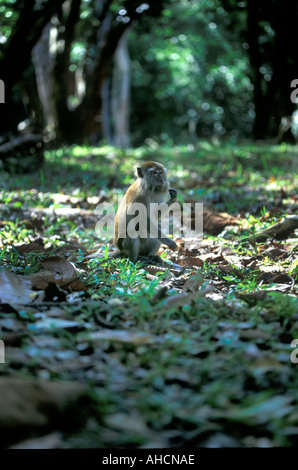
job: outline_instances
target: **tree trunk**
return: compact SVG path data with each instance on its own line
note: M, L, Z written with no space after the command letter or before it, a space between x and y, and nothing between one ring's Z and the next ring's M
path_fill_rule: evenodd
M258 41L260 35L259 18L259 7L258 2L250 2L247 7L248 8L247 25L247 38L249 45L250 68L251 78L254 88L254 98L255 118L253 132L255 140L263 138L266 132L267 126L266 118L263 116L264 110L262 83L263 77L260 72L260 68L262 64L262 57L259 46Z
M43 110L42 105L40 101L37 86L37 81L35 72L32 62L27 69L23 74L21 79L19 83L19 88L21 92L23 102L26 108L28 116L26 120L29 121L30 119L30 126L31 132L42 133L44 128L45 123L43 114Z
M298 7L297 3L290 0L285 0L282 2L277 1L275 13L272 17L272 23L275 34L275 44L272 61L273 75L271 82L268 85L268 100L271 105L269 108L269 131L271 135L277 135L283 118L292 116L297 106L290 99L291 90L290 86L293 78L297 78L298 72L298 62L297 58L298 44L297 26L298 22ZM293 143L295 142L294 137L289 128L283 136L283 140Z
M56 42L55 61L53 71L53 97L55 104L55 108L57 116L57 122L56 133L58 140L68 143L76 142L81 143L80 136L82 125L79 114L75 112L77 110L70 110L68 105L69 87L69 80L70 76L69 69L71 49L74 38L75 27L79 19L81 2L83 0L72 0L67 6L69 11L64 11L64 18L62 15L60 28L58 28L58 33Z
M53 83L52 78L53 62L50 53L50 32L51 26L50 23L45 27L40 39L32 50L32 60L35 69L38 92L39 97L42 104L44 120L47 131L53 132L56 126L57 119L55 111L55 107L53 101Z
M297 53L298 47L298 36L296 31L298 22L298 4L290 0L278 1L264 0L260 2L247 2L248 13L247 26L248 31L249 55L251 67L251 76L254 87L255 120L254 127L254 138L259 139L276 138L279 134L283 118L291 116L295 110L295 104L290 99L291 90L290 85L293 79L297 77L298 69ZM261 23L267 22L273 30L273 36L264 43L259 40L264 34ZM262 66L267 65L272 69L272 75L270 80L266 81L264 75L261 71ZM283 140L295 141L289 129L283 136Z
M126 22L112 21L108 30L103 36L101 44L98 44L98 50L96 62L94 67L88 75L86 79L87 87L86 94L82 102L76 110L81 119L82 124L81 129L82 136L103 135L102 128L102 88L105 81L109 76L115 53L122 36L135 20L140 21L142 15L139 10L140 4L134 0L127 0L123 4L123 8L127 11L125 16L129 20ZM150 5L149 12L151 16L159 16L163 8L164 0L154 1L156 0L148 0L146 3ZM108 18L109 13L104 17Z
M108 144L112 145L112 134L111 123L110 100L110 85L111 81L108 77L103 83L102 88L102 127L103 137L107 142Z
M3 49L3 55L0 61L1 79L3 80L0 99L3 99L3 83L5 88L5 104L1 104L0 123L0 131L7 132L15 131L19 122L28 117L28 111L13 89L14 85L19 84L22 76L27 69L33 56L38 85L38 94L43 106L44 119L49 127L56 124L56 135L59 140L68 143L82 143L93 136L97 139L103 136L103 101L106 97L107 84L109 80L115 52L124 33L134 21L140 21L149 4L149 15L159 16L163 8L164 0L148 0L144 5L135 0L123 0L122 10L126 12L124 16L113 7L113 0L98 0L89 3L94 7L94 16L90 32L80 31L83 23L80 18L82 0L17 0L15 10L20 12L9 40ZM88 53L84 78L86 86L86 92L80 103L75 109L70 109L68 101L70 90L69 85L71 76L69 70L72 46L75 40L81 40L87 44ZM119 73L123 75L124 83L119 89L121 100L115 107L121 114L121 120L115 119L117 140L121 146L129 145L128 123L129 97L129 71L127 67L129 60L122 45L120 49L118 61ZM42 38L37 44L45 27L49 28L49 24L54 14L57 24L57 44L52 72L52 83L49 79L51 68L51 58L48 49L48 30L46 29ZM30 92L38 122L43 121L37 101L33 99L34 92ZM17 98L17 113L14 102ZM104 132L110 132L106 127Z
M128 43L127 39L128 33L128 29L123 35L119 43L115 54L113 74L112 93L112 111L114 131L113 144L116 146L123 148L128 148L130 144L129 125L130 103L130 59L128 49Z
M26 111L20 99L16 99L13 93L15 85L19 83L24 72L28 67L30 63L32 49L40 37L44 28L51 18L53 14L60 9L65 0L57 0L54 2L50 0L46 2L36 4L35 0L19 0L18 4L18 8L20 12L12 33L7 43L3 49L3 54L0 62L1 78L5 85L5 103L0 114L0 132L16 132L18 123L26 117Z
M44 28L50 20L52 16L63 4L64 0L57 0L54 2L50 0L38 6L35 4L35 0L25 0L20 2L21 6L19 7L21 12L19 16L13 31L5 48L3 57L0 62L1 77L10 91L15 83L16 84L29 63L31 58L31 52L41 35Z

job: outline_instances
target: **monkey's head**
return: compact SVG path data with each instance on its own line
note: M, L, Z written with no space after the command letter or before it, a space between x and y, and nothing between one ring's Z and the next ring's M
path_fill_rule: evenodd
M141 180L141 184L151 191L156 192L167 192L168 188L168 184L166 171L165 167L161 164L153 161L148 161L150 162L146 162L141 166L137 168L137 172L138 176Z

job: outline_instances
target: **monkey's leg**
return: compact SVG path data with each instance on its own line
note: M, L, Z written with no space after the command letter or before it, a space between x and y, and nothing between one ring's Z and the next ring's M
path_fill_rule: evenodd
M146 264L155 263L159 264L163 264L162 260L157 254L158 251L160 247L161 243L158 239L150 238L141 238L140 240L141 244L140 248L139 261L143 262Z
M141 245L139 254L145 256L156 255L160 247L161 243L158 239L152 238L148 237L150 238L144 238L140 239Z
M130 260L131 261L135 264L137 261L139 255L140 249L140 241L139 237L135 238L130 238L128 237L123 240L122 245L123 251L127 253Z

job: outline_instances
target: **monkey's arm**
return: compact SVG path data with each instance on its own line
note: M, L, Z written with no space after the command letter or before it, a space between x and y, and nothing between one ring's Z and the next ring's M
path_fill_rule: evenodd
M160 223L156 226L152 220L148 219L148 223L153 225L155 230L157 230L158 234L158 240L169 247L170 249L174 251L178 248L175 242L171 239L166 236L161 230ZM168 206L169 205L175 202L177 197L177 192L175 189L171 188L169 190L170 198L169 200L165 202Z
M170 194L170 199L166 202L169 206L170 204L175 202L177 198L177 191L175 189L171 188L168 190Z
M148 232L149 238L150 236L150 232L154 234L159 241L164 244L168 246L171 250L175 251L178 248L175 242L164 234L161 229L160 223L154 223L157 222L152 220L154 219L148 217L147 222ZM154 238L156 237L151 237Z
M168 246L172 251L176 251L178 248L176 243L171 239L167 237L162 237L158 239L164 244Z

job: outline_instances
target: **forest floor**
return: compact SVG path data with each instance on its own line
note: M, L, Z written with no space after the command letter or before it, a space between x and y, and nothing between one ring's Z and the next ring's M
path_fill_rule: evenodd
M295 446L298 442L298 351L298 303L297 188L298 148L284 144L278 146L236 145L212 146L205 142L193 147L142 148L125 152L108 147L94 148L74 147L48 151L42 169L27 175L1 173L0 206L0 386L3 400L0 406L0 430L6 433L5 447L63 448L250 447ZM173 253L162 247L163 268L131 264L128 260L107 260L107 251L113 250L111 237L104 238L95 228L99 218L99 204L110 203L116 207L118 198L133 180L136 167L143 160L156 160L167 166L170 186L177 190L179 203L204 203L204 234L199 246L173 234L180 251ZM100 249L104 257L93 256Z

